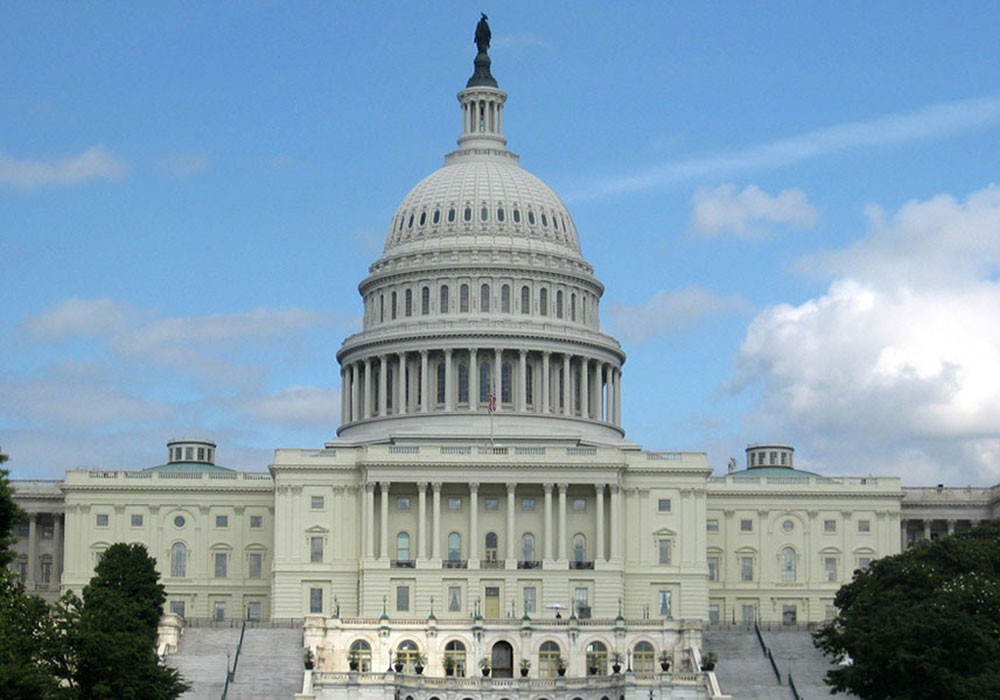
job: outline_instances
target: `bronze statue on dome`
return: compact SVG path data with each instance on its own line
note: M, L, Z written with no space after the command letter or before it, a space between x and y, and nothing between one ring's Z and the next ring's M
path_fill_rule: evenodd
M481 13L481 19L478 21L475 32L474 41L480 54L486 54L490 45L491 37L491 31L488 22L488 18L485 13Z

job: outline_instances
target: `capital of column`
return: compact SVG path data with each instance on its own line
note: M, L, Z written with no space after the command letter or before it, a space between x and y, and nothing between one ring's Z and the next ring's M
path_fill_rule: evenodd
M387 481L380 481L379 483L380 489L383 494L388 493L390 486L391 482Z
M527 350L522 348L518 350L520 357L522 357L526 356L527 352Z
M369 481L371 482L366 482L364 486L366 492L371 493L373 493L375 489L377 483Z
M544 483L543 486L544 491L547 495L552 493L554 487L554 483Z
M432 488L435 493L440 493L442 489L442 482L432 482L431 484Z
M468 486L471 493L475 493L478 492L479 486L479 482L469 482Z
M603 496L605 489L607 485L602 483L594 485L596 496Z
M568 483L559 483L558 486L559 490L561 494L565 494L568 489Z
M552 355L552 351L547 350L543 350L542 353L543 357L549 357Z
M515 492L516 488L516 482L507 482L506 485L506 489L508 494L512 494Z
M427 349L423 349L419 351L422 359L427 357L429 352Z
M619 485L617 484L609 484L608 487L611 493L613 494L617 493L620 489Z
M417 486L419 491L425 491L427 487L429 482L423 481L419 482L417 482Z

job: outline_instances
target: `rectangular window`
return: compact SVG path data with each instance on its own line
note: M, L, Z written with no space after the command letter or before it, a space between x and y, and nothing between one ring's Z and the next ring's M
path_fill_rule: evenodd
M249 578L262 578L262 569L263 557L262 553L250 553L249 558Z
M263 516L259 515L250 515L250 528L254 529L263 528Z
M782 624L791 626L797 624L797 606L793 605L782 605Z
M228 528L228 515L217 515L215 519L215 524L216 528Z
M755 606L752 604L741 604L741 620L745 623L750 623L754 622L756 617L755 612Z
M323 562L324 558L323 547L324 549L323 537L319 536L310 537L310 561L314 563Z
M707 531L712 532L719 532L719 521L716 519L708 519L706 522Z
M753 532L753 523L752 519L740 519L740 532Z
M462 510L462 499L459 497L448 497L448 510Z
M47 524L42 526L42 537L50 539L54 537L54 525L50 524Z
M199 447L197 451L197 458L200 462L205 460L205 450L203 447Z
M410 510L410 498L406 496L402 496L397 498L397 502L396 506L398 510Z
M535 511L535 498L522 498L522 511Z
M754 562L753 557L740 557L741 577L741 581L754 581Z
M130 517L130 521L131 527L143 527L144 518L142 514L132 514Z
M215 578L227 578L227 562L228 558L226 553L214 553L214 572Z
M398 585L396 588L396 611L409 611L410 587L405 585Z
M671 564L671 541L668 539L662 539L658 541L658 562L662 565L667 565Z
M719 581L719 572L720 558L716 556L711 556L707 558L708 564L708 573L709 581Z
M486 497L484 500L484 506L485 510L490 511L497 511L499 507L499 499L496 497Z
M16 528L16 532L19 537L28 537L30 528L28 523L19 523Z
M51 583L52 565L51 561L43 561L41 564L41 583L46 584Z
M709 620L710 624L719 624L720 620L720 606L717 604L709 604Z
M250 601L247 605L247 619L251 621L259 621L261 617L261 603L258 601Z
M448 586L448 610L451 612L461 612L461 587L457 586Z
M667 498L658 499L658 512L671 512L671 499Z
M96 527L108 527L109 523L109 515L107 514L100 513L96 515Z
M316 510L321 510L324 508L325 502L324 496L317 496L313 495L315 496L311 496L311 509Z
M835 520L824 520L824 532L829 533L835 533L837 529Z
M183 618L185 615L185 601L170 601L169 605L169 609L171 613L178 616Z
M523 588L523 613L534 613L536 610L536 588L532 586Z
M824 568L826 580L828 582L837 582L837 557L824 557Z
M870 567L871 561L871 557L858 557L858 568L862 571L867 571Z
M581 511L585 511L586 507L586 500L582 498L576 498L572 500L572 509L579 512Z
M322 588L310 588L310 614L323 614L323 592Z
M214 620L220 621L225 619L226 605L225 601L215 601L214 606Z
M866 520L858 520L858 533L870 533L871 530L870 525L870 520L864 519Z
M577 608L589 606L589 592L587 587L575 587L574 594L574 598Z
M671 611L672 599L671 591L667 590L660 590L658 593L658 606L659 614L667 617L671 617L672 609Z

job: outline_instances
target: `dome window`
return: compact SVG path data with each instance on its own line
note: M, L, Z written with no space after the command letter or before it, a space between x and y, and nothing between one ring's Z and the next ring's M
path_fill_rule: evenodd
M511 313L511 294L510 285L504 284L501 288L501 311L504 313Z
M539 312L541 316L548 316L548 292L547 288L542 288L539 293Z
M428 286L424 286L421 291L421 315L428 315L430 311L430 289Z
M409 218L408 224L407 227L408 229L412 229L414 221L414 216L412 213Z
M546 214L542 213L544 214L541 214L541 222L543 227L547 227L548 226L548 222Z
M420 226L424 226L426 222L426 212L422 212L420 216L419 223Z
M438 210L434 210L432 220L433 224L438 224L440 221L440 211Z
M466 313L469 312L469 284L462 284L460 288L460 312Z
M531 226L535 224L535 219L534 212L530 210L529 210L527 215L528 217L528 222Z
M556 217L554 215L552 219L553 227L555 230L559 230L558 222Z
M513 219L514 223L520 223L521 219L521 217L519 209L515 208L513 211Z
M483 220L484 222L488 220L488 208L484 206L481 208L481 212L480 216L482 222Z
M498 207L496 217L497 215L497 221L499 222L503 222L505 218L505 214L503 209L502 207Z
M463 214L464 221L469 222L472 220L472 211L470 207L466 207L464 211L464 216Z
M448 217L447 219L449 223L453 223L455 221L455 217L456 213L454 208L450 208L448 213Z

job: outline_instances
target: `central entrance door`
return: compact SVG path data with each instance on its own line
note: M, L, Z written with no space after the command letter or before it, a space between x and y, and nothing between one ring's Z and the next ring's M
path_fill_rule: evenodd
M513 652L512 647L506 640L495 643L492 649L491 662L492 676L496 678L513 678Z
M488 619L495 619L500 617L500 591L499 587L485 586L484 607L483 616Z

